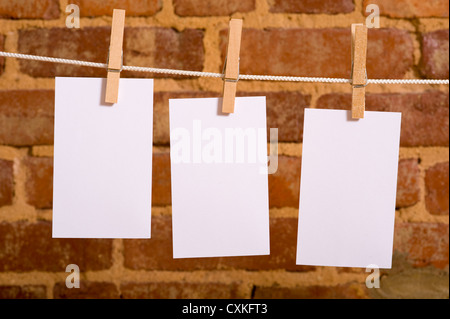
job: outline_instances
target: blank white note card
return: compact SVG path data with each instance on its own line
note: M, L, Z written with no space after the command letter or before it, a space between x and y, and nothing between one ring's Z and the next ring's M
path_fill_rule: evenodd
M120 79L118 104L104 104L106 79L96 78L56 78L55 107L54 174L53 205L53 238L150 238L151 224L152 143L153 123L153 79Z
M243 97L236 99L235 113L227 115L221 113L221 99L214 98L206 99L180 99L170 100L171 161L173 237L173 258L265 255L269 255L269 222L266 108L265 97Z
M365 119L351 120L351 111L337 110L305 109L299 215L297 255L297 264L304 265L347 267L360 267L365 268L370 265L376 265L380 268L391 268L392 258L399 151L401 120L401 113L375 112L365 111Z

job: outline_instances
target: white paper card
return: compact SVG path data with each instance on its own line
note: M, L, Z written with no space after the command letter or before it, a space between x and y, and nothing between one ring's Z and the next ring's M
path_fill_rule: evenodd
M365 118L360 120L352 120L350 111L338 110L305 109L300 196L297 256L297 265L309 265L365 268L370 265L376 265L380 268L391 268L393 243L401 119L401 113L373 112L365 112Z
M96 78L56 78L55 109L54 175L53 210L53 238L150 238L151 224L152 143L153 109L153 79L120 79L118 104L104 104L106 79Z
M186 99L170 100L171 158L173 237L173 258L261 255L269 254L269 226L267 152L266 111L265 97L244 97L236 99L235 113L229 115L221 114L221 100L216 98L204 99Z

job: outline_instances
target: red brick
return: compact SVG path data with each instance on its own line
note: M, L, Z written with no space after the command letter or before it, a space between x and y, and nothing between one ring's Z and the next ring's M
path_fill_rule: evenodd
M278 156L278 168L275 174L269 175L269 204L271 208L276 207L293 207L298 208L299 204L300 175L301 171L301 158L284 156Z
M154 216L152 219L152 237L150 240L130 239L124 240L124 264L126 268L137 270L190 270L213 269L217 268L218 262L218 258L203 258L181 259L173 259L172 236L172 221L171 217L165 216Z
M395 227L394 246L394 253L406 255L407 260L415 267L423 267L431 265L440 269L445 269L449 264L449 224L427 223L397 223Z
M114 9L122 9L126 10L126 17L135 16L152 16L162 9L162 0L136 0L130 1L126 0L118 1L86 0L71 0L70 3L77 4L80 8L80 15L83 17L110 16L112 15Z
M202 30L190 29L186 29L180 32L173 29L167 28L138 27L140 28L125 28L124 53L124 65L142 66L197 71L203 71L204 55L204 48L203 41L204 33ZM171 77L171 76L137 72L130 72L126 71L124 76L141 77Z
M295 287L291 288L285 287L255 287L254 299L368 299L367 290L364 284L358 283L348 283L346 284L342 284L335 286L325 286L319 285Z
M422 35L422 58L420 68L422 74L426 77L432 79L449 79L449 30L440 30ZM447 5L448 7L448 0Z
M239 283L234 282L229 284L211 282L205 283L170 282L165 283L161 282L139 283L132 282L130 283L125 283L121 285L121 297L125 299L241 299L250 297L251 296L246 296L239 292Z
M237 96L266 96L267 113L268 141L270 137L270 128L278 128L278 142L301 142L303 138L304 109L310 106L311 100L311 95L305 95L299 92L238 92Z
M380 8L380 14L383 16L387 16L393 18L417 18L438 17L442 18L449 17L449 2L446 0L420 1L416 0L398 0L394 1L390 0L364 0L363 9L365 14L365 8L370 4L377 4Z
M9 91L0 91L0 144L19 146L40 145L49 145L53 144L54 120L54 91L48 90L13 90Z
M304 108L309 106L311 101L311 96L296 92L237 92L237 96L265 96L267 105L267 128L278 128L278 140L281 142L301 142L303 134L303 122ZM220 97L220 93L208 92L156 92L154 98L154 144L159 145L167 145L170 143L169 120L169 99L190 98L199 98ZM268 130L268 138L270 136Z
M65 282L56 283L53 290L53 295L54 299L119 299L119 293L117 287L113 283L101 282L96 282L86 281L80 278L80 288L67 288Z
M0 271L15 271L19 272L34 271L64 272L68 264L77 264L80 268L81 273L91 270L98 270L107 269L112 266L112 241L108 239L52 239L52 227L51 222L39 221L34 223L26 222L20 222L10 223L4 222L0 223Z
M181 32L166 28L142 27L136 28L126 27L124 38L124 64L129 65L202 71L203 67L204 54L203 41L203 31L199 30L187 29ZM110 38L110 27L87 27L82 29L75 29L59 28L24 30L19 32L19 49L20 53L57 57L102 63L106 63ZM107 74L105 69L22 60L20 64L21 72L36 77L72 76L89 77L103 77ZM121 77L155 77L154 74L124 71ZM161 78L167 75L156 75Z
M306 0L301 1L295 0L269 0L270 8L270 12L279 13L324 13L331 14L346 13L350 13L354 11L355 5L353 0L323 0L319 1L315 0Z
M25 2L23 1L18 1L0 0L0 18L27 19L43 19L47 20L52 19L58 19L60 15L59 2L58 0L29 0Z
M109 46L110 36L110 27L87 27L80 29L57 28L45 29L31 29L19 31L18 48L19 53L71 59L93 62L106 63ZM89 67L74 66L66 64L50 63L37 61L19 60L21 72L29 75L33 77L77 76L84 77L102 77L106 76L106 71L102 69Z
M24 164L26 168L27 176L26 186L27 198L27 203L36 207L37 208L45 209L52 208L53 194L53 158L45 157L30 157L25 160Z
M249 12L255 10L255 0L216 0L212 1L208 0L198 0L194 1L190 0L174 0L175 13L180 16L226 16L231 15L237 12Z
M46 299L46 287L44 286L35 285L15 286L8 286L0 286L0 299Z
M14 191L14 179L13 162L1 159L0 160L0 206L11 205L13 201Z
M401 145L405 147L422 146L449 146L449 94L437 91L427 91L419 93L404 93L366 94L366 110L373 111L402 112ZM320 97L317 103L317 108L330 109L351 109L351 94L329 94Z
M240 65L241 74L278 75L332 77L349 78L351 69L351 43L350 28L328 29L268 29L264 30L250 29L243 29ZM368 74L370 78L402 78L413 66L414 61L413 57L414 49L412 39L407 31L395 29L371 29L369 33L368 52ZM225 29L220 32L221 39L222 61L225 57L229 30Z
M1 76L4 70L4 59L2 56L0 59L0 76ZM0 35L0 50L3 51L4 51L4 41L5 37L2 35Z
M420 201L420 170L417 159L406 159L399 162L398 172L397 195L397 199L396 204L397 208L406 207L414 205Z
M199 270L232 269L261 270L283 269L291 271L312 271L316 267L302 266L296 266L295 264L297 233L297 219L291 218L277 218L271 219L270 225L271 243L271 254L268 256L252 256L240 257L206 258L173 259L172 251L172 225L170 216L156 216L152 218L152 240L124 240L124 264L126 268L137 270L160 270L177 271L181 270L190 271Z
M425 179L427 192L426 199L426 205L429 212L434 215L449 215L449 162L438 164L431 168L427 170Z
M169 152L165 153L153 153L152 193L152 206L166 206L171 205L171 183L170 160L170 153Z

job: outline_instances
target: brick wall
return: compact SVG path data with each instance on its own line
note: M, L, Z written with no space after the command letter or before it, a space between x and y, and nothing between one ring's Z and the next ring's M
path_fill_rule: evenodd
M295 266L295 258L303 116L304 108L344 108L350 106L351 90L348 85L253 82L241 81L238 86L241 95L267 94L268 126L279 128L280 147L279 171L269 177L271 256L177 260L172 260L168 104L168 98L221 96L222 84L219 79L157 77L155 84L154 159L152 240L51 239L54 76L106 76L103 70L0 58L0 298L186 298L390 298L413 297L449 298L449 86L372 85L368 87L367 110L403 111L393 269L382 273L381 289L366 289L364 269ZM364 4L375 3L380 4L382 29L369 31L368 73L370 78L449 78L449 1L326 0L310 1L280 0L139 0L135 1L115 1L117 8L127 9L124 55L124 64L133 65L222 72L229 16L244 19L241 65L241 73L287 75L348 77L350 73L350 24L365 21ZM104 62L108 52L112 7L104 1L82 0L9 1L0 0L0 50ZM81 30L65 29L65 8L68 3L78 3L81 10ZM79 264L81 272L81 289L65 289L65 266L72 263ZM123 71L123 77L153 76Z

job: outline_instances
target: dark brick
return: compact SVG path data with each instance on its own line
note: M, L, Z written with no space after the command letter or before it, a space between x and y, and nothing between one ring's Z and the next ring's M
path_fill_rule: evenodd
M241 13L249 12L255 10L255 0L216 0L212 1L208 0L198 0L194 1L190 0L174 0L175 13L180 16L228 16L233 14L237 12L243 12Z
M426 205L429 212L434 215L449 215L449 162L438 164L427 170L425 180L427 192L426 199Z
M366 94L366 111L402 112L401 145L405 147L422 146L449 146L449 94L438 91L427 91L419 93L398 93ZM328 109L351 109L351 94L328 94L319 98L317 104L317 108Z
M11 205L13 201L14 191L14 179L13 162L1 159L0 160L0 206Z
M363 9L365 14L365 8L370 4L377 4L380 8L380 14L383 16L387 16L393 18L423 18L436 17L440 18L449 17L449 2L446 0L420 1L404 0L364 0L363 5Z
M169 28L139 27L138 28L126 27L124 37L124 65L142 66L200 71L203 69L204 54L203 41L203 31L190 29L179 32ZM88 27L81 29L58 28L25 30L19 32L19 49L21 53L56 57L102 63L106 64L110 38L110 27ZM87 77L106 77L106 69L86 67L22 60L20 64L21 72L36 77L72 76ZM155 77L153 74L138 72L123 71L121 77ZM156 77L167 77L166 75L156 75Z
M0 91L0 144L19 146L40 145L49 145L53 144L54 130L54 91L48 90L16 90L6 91Z
M397 223L395 227L394 246L394 253L405 255L409 263L415 267L420 267L433 266L440 269L448 268L449 262L449 225L436 223Z
M335 286L322 286L316 285L310 286L287 288L289 287L256 287L254 298L257 299L364 299L368 298L367 293L367 289L364 284L354 283L349 283L347 284L342 284Z
M276 75L306 76L350 78L351 64L351 43L350 28L330 28L326 29L268 29L264 30L250 29L243 29L240 65L240 73L245 74ZM373 79L378 78L403 78L408 71L413 67L414 61L413 57L414 49L412 39L407 31L396 29L371 29L369 33L367 66L369 77ZM220 31L222 56L222 62L225 58L228 39L228 29Z
M297 233L297 219L291 218L277 218L271 219L270 225L271 243L271 254L266 256L227 257L215 258L197 258L173 259L172 250L172 224L170 216L156 216L152 218L152 240L124 240L124 264L126 268L137 270L159 270L178 271L182 270L189 271L199 270L230 269L263 270L283 269L291 271L310 271L315 270L315 267L303 266L296 266L295 264Z
M432 79L449 79L449 30L440 30L425 34L422 37L422 58L420 68L422 74L426 77ZM447 16L448 14L448 0L447 2Z
M41 209L52 208L53 196L53 158L45 157L30 157L25 160L24 164L26 168L27 174L26 190L27 192L27 203Z
M56 299L119 299L119 293L117 287L113 283L101 282L94 282L90 281L80 280L80 288L67 288L65 282L56 283L53 290L53 297Z
M417 204L420 200L420 170L417 159L406 159L399 162L398 172L397 195L397 199L396 204L397 208L408 207Z
M239 292L239 283L232 282L234 283L227 284L211 282L205 283L170 282L151 282L147 283L125 283L121 285L121 297L125 299L238 299L247 298L250 296L246 296Z
M81 272L92 270L98 270L107 269L112 266L112 241L104 239L52 239L52 225L48 222L40 221L35 223L23 222L8 223L4 222L0 223L0 271L6 272L11 271L21 272L34 271L64 272L68 264L77 264L80 268Z
M301 158L284 156L278 156L278 168L275 174L269 175L269 204L271 208L276 207L293 207L298 208L299 204L300 174L301 176Z
M114 1L90 0L71 0L70 3L77 4L80 8L80 15L83 17L112 16L113 10L116 9L121 9L126 10L126 17L141 16L152 16L161 10L162 6L162 0L136 0L130 1L126 0Z
M304 0L300 1L296 0L269 0L270 8L270 12L279 13L324 13L329 14L350 13L354 11L355 5L353 0L323 0L319 1L315 0Z
M36 0L18 1L0 0L0 18L15 19L42 19L47 20L54 19L58 19L60 15L59 2L58 0Z
M0 299L46 299L46 286L32 285L16 286L14 285L5 285L0 287Z

